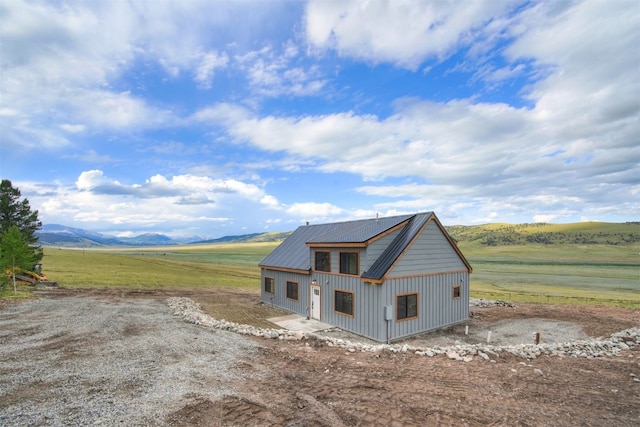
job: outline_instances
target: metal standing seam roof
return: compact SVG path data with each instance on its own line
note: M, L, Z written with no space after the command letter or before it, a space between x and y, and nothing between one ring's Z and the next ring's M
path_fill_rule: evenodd
M331 231L335 225L333 224L323 224L319 225L308 225L299 227L269 254L265 257L259 265L261 267L272 267L306 271L311 269L311 253L310 248L305 245L307 241L317 236Z
M305 243L313 244L348 243L364 243L409 219L412 215L397 216L382 218L357 220L339 223L335 223L336 227L330 231L309 240Z
M417 215L401 215L398 216L324 224L300 226L274 250L261 261L259 267L272 267L284 269L307 271L311 269L311 251L307 244L363 243L410 219ZM393 253L389 253L388 247L381 258L390 258ZM400 244L397 237L389 247ZM406 229L412 227L405 227L399 235L406 234ZM404 247L400 247L397 256L401 253ZM372 267L378 265L381 261L377 260ZM432 213L418 215L424 215L428 218ZM377 268L382 268L383 263ZM411 242L411 237L407 242Z
M409 222L400 232L387 248L383 252L379 258L374 262L368 270L360 276L364 279L381 280L396 260L404 251L434 214L431 212L413 215Z

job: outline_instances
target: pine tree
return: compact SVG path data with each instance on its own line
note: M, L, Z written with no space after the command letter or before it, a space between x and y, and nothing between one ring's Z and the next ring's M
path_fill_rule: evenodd
M41 261L44 253L38 243L38 237L34 234L42 227L42 223L38 218L38 210L32 211L29 202L26 198L22 199L20 189L14 188L10 180L3 179L0 184L0 235L4 235L13 226L17 227L33 256L33 261L37 263Z
M31 270L34 264L36 258L28 243L25 239L20 230L16 225L12 225L0 235L0 268L3 274L1 274L4 283L0 284L0 289L12 275L6 272L12 272L16 273L22 270Z

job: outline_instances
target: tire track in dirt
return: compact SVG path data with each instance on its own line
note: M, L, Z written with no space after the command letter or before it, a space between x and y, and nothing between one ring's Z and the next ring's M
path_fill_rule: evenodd
M202 379L198 374L223 355L223 348L218 348L200 363L189 363L190 376L180 375L178 386L191 379L193 387L178 400L172 401L174 412L157 421L158 425L185 426L333 426L409 426L413 425L528 426L536 425L573 426L637 426L640 419L640 382L633 381L640 376L640 347L624 352L618 357L583 359L540 356L531 362L503 352L492 364L477 357L469 363L453 361L443 357L425 357L407 353L354 353L313 340L298 342L256 339L261 348L251 353L239 353L223 371ZM482 309L477 316L487 323L507 319L545 318L579 323L590 336L607 335L640 323L638 311L612 308L574 307L523 305L515 309ZM199 332L199 339L181 341L170 347L164 364L155 364L159 369L191 355L194 345L210 334L192 325L186 332ZM114 333L104 337L105 342L117 338L143 338L149 333L144 329L116 328L111 322L116 319L112 313L99 325L112 327ZM132 298L166 298L172 293L164 291L142 295L127 293L98 291L97 295L119 304ZM229 298L229 310L236 299L240 299L243 307L250 307L256 296L222 293ZM96 379L87 391L101 397L108 386ZM134 387L149 378L137 376L137 368L131 382L121 381L121 387ZM56 340L64 338L52 334L48 351L54 356L58 350ZM16 402L28 397L21 392L33 394L33 388L15 391ZM153 375L151 360L138 366ZM143 353L133 355L144 362L149 352L147 347ZM227 371L234 371L231 380L222 380ZM0 378L10 373L0 365ZM67 349L76 350L76 344L71 341ZM214 301L216 292L206 294ZM38 339L38 331L33 331L33 339ZM242 340L238 336L228 343ZM223 388L229 394L221 396Z
M640 418L640 385L629 378L629 372L640 372L640 351L634 350L621 357L608 359L542 358L528 361L508 355L493 363L477 360L467 363L451 361L444 358L428 358L407 354L391 354L351 353L335 348L307 346L303 343L274 343L261 353L260 357L251 361L252 365L269 367L270 375L254 381L234 385L240 396L228 397L203 408L191 422L172 424L185 426L206 425L236 426L241 425L331 426L413 426L436 425L502 426L507 425L553 425L557 426L594 425L633 426Z

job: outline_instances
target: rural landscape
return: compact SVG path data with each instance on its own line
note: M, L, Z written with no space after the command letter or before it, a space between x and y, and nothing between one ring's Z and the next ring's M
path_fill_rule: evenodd
M432 427L640 427L640 3L636 0L403 0L109 0L0 0L0 427Z
M480 298L499 299L522 302L587 303L628 307L636 307L640 302L640 223L608 223L587 222L570 224L493 224L477 226L459 226L447 227L449 232L473 267L471 286L473 296ZM259 262L289 233L266 233L246 236L234 236L232 243L216 243L166 246L137 246L73 248L45 246L44 268L51 278L69 287L108 287L138 289L233 287L258 292L260 284Z
M425 357L430 348L459 349L461 344L483 343L486 330L493 330L497 346L503 330L505 343L533 344L532 332L542 330L542 344L605 337L640 326L640 224L580 223L572 224L499 224L448 228L472 266L471 298L505 303L471 307L472 319L466 324L476 336L465 336L459 328L447 328L370 352L366 339L331 329L324 338L312 336L299 340L275 340L206 327L182 311L171 318L180 326L173 332L157 332L149 320L173 298L187 298L199 316L269 330L278 327L267 320L287 313L259 302L260 281L259 262L279 244L267 235L237 236L234 243L209 243L192 245L76 248L44 246L43 271L57 287L20 285L16 292L5 286L0 311L3 349L20 333L32 343L20 350L43 369L60 369L54 382L25 376L16 383L5 383L11 370L19 370L18 354L3 353L2 382L3 395L0 401L0 421L7 425L78 425L89 422L187 426L204 425L545 425L634 425L640 418L640 347L633 337L623 341L628 349L615 354L518 356L516 352L496 351L485 359L476 354L462 362L444 354ZM110 353L123 358L121 369L136 371L138 386L112 373L113 377L64 379L69 361L92 364L91 369L103 370ZM79 332L88 326L44 336L41 322L64 322L67 328L91 320L94 311L103 330ZM65 393L70 403L77 394L89 392L95 398L79 407L48 403L48 393ZM175 394L159 407L152 390L168 382L174 387L187 387L191 392ZM166 355L162 345L148 343L150 333L181 340L185 347ZM138 399L146 410L135 414L122 409L110 412L103 405L118 406L118 399ZM48 301L40 313L37 306L21 315L41 323L27 327L10 311L38 303L33 301ZM175 357L189 362L189 375L179 378L164 371L177 363ZM163 367L149 367L151 357L167 364ZM149 312L147 318L130 316L129 311ZM198 335L185 341L183 328ZM137 358L143 358L139 369L130 365ZM112 349L117 341L130 349ZM72 319L67 319L56 307L57 303ZM509 323L508 333L499 327ZM204 363L200 351L208 352Z

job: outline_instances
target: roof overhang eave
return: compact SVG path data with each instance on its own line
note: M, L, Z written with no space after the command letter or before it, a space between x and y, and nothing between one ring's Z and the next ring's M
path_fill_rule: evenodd
M300 269L284 267L273 266L265 265L261 265L259 266L262 270L266 270L279 271L292 273L310 275L311 273L311 269Z
M361 281L366 284L379 285L383 284L385 280L384 278L376 279L378 278L371 278L361 277Z
M328 247L333 248L337 248L342 247L346 248L363 247L363 248L368 246L368 242L343 242L339 243L325 242L307 242L306 245L311 248L326 248Z

